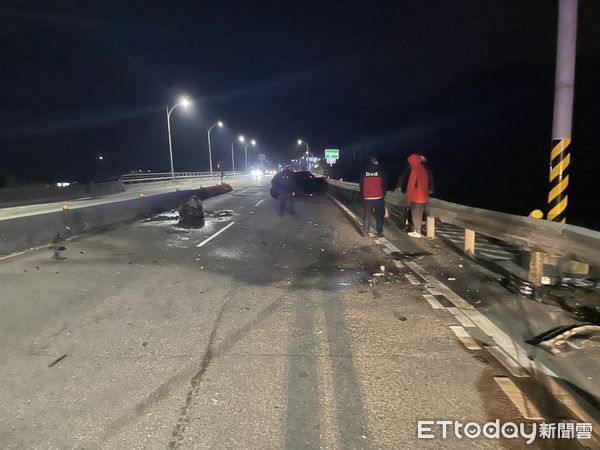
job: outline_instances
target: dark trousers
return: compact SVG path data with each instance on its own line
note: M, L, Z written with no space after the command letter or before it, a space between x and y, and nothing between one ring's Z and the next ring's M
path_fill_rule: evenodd
M421 233L422 224L423 220L423 216L425 209L425 204L412 203L410 206L414 231Z
M383 233L383 226L385 210L385 206L384 199L382 198L380 199L370 200L364 199L363 202L364 213L363 220L363 234L367 234L369 232L371 219L371 214L373 213L375 217L376 221L376 229L377 233Z
M280 201L280 205L279 212L280 215L283 215L285 212L286 203L289 202L289 210L292 215L294 213L294 209L295 197L291 192L282 192L279 197Z

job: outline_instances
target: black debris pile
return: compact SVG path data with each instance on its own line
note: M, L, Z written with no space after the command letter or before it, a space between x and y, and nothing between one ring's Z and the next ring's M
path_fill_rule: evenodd
M205 217L202 202L198 196L192 195L188 200L182 203L179 207L179 218L178 225L183 228L200 228L204 226L205 222Z

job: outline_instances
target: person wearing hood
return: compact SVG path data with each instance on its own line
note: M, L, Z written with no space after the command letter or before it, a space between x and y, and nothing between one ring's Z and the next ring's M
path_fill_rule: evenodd
M371 214L374 213L376 221L376 231L378 237L383 237L383 226L385 210L385 204L384 199L387 188L387 179L385 174L381 169L377 158L371 157L369 166L361 173L360 180L360 190L362 195L364 211L363 222L363 236L367 236L370 228Z
M428 196L434 192L433 176L427 165L427 158L419 154L412 154L407 158L408 164L398 180L396 191L406 192L406 199L411 211L413 226L413 231L407 234L412 237L417 238L422 238L421 230L425 208L428 201Z

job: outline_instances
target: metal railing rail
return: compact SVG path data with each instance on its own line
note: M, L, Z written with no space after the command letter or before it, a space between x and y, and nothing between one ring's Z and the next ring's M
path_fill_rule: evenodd
M495 238L532 253L531 261L536 261L537 267L530 266L530 281L539 283L541 276L540 265L543 265L543 255L562 258L580 262L595 266L600 266L600 232L582 227L489 210L457 204L433 198L430 198L427 208L427 237L435 237L435 219L464 228L465 232L465 251L472 254L474 250L475 233ZM359 184L328 179L330 186L344 191L356 200L360 195ZM406 206L405 194L388 191L385 197L386 203L394 207Z
M161 182L174 180L171 172L164 172L162 173L135 173L125 174L121 176L121 181L125 184L143 183L152 182ZM195 172L174 172L175 181L181 180L192 179L220 178L220 172ZM244 172L238 172L228 171L224 173L224 177L228 178L228 177L244 175Z

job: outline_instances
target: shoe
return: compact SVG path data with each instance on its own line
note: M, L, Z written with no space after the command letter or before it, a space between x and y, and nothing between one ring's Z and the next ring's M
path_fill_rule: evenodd
M414 231L412 231L408 233L408 236L415 238L422 238L422 236L421 234Z
M382 232L378 232L376 236L379 238L383 238L384 236Z

